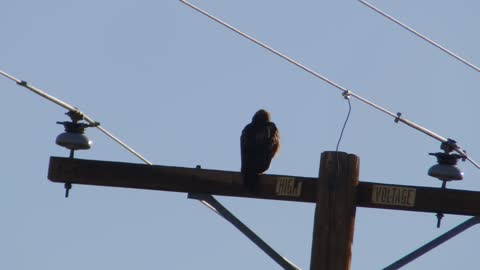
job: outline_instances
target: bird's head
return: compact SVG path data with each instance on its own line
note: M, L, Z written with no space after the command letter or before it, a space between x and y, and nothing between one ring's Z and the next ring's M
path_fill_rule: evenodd
M259 109L254 115L252 119L252 123L255 124L257 124L266 123L270 121L270 115L266 110L262 109Z

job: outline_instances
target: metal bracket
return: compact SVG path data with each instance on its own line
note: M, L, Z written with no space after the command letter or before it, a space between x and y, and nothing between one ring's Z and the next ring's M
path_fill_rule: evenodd
M397 115L397 117L395 117L394 122L397 123L401 120L402 113L398 112Z

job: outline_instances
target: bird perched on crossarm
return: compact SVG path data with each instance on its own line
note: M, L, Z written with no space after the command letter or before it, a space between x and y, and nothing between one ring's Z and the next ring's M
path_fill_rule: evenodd
M276 125L270 121L270 115L266 110L260 109L253 117L251 123L247 124L242 131L240 140L241 142L241 171L244 180L244 184L249 190L253 190L258 181L258 176L265 172L269 167L273 158L280 148L280 136Z

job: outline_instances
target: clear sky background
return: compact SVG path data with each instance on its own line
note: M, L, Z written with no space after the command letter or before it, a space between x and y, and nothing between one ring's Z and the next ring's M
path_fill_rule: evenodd
M210 20L175 0L151 1L47 1L16 0L2 2L0 10L0 68L79 108L127 143L155 164L238 171L240 167L239 135L259 107L269 110L282 135L282 149L268 173L317 177L321 152L334 150L348 107L340 91ZM48 156L68 156L67 150L55 145L55 139L64 129L54 122L68 120L64 110L2 77L0 81L3 148L0 175L0 269L14 270L43 269L280 269L277 265L227 222L196 201L187 199L187 194L74 185L69 199L64 198L63 186L47 180ZM475 160L480 161L479 128L478 123L480 74L374 12L357 1L213 1L193 1L198 6L272 46L349 89L440 134L457 140ZM440 143L353 99L353 109L339 150L358 155L361 160L360 181L439 187L441 182L427 175L427 169L437 161L427 153L440 151ZM435 214L358 208L353 246L352 269L381 269L470 217L446 215L438 230ZM479 1L371 1L377 6L474 63L480 66ZM303 269L309 269L314 204L216 197L278 251ZM474 227L410 264L404 269L478 269L479 227ZM86 134L95 142L91 150L76 153L79 158L143 163L97 130L89 129ZM465 173L465 181L449 184L452 188L478 191L480 187L480 170L463 161L459 166Z

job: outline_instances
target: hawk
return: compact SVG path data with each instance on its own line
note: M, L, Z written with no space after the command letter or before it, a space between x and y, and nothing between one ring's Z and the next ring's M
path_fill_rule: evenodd
M244 184L248 189L253 190L258 180L258 176L265 172L269 167L273 158L279 149L280 145L280 138L278 130L275 124L270 121L270 114L265 110L261 109L254 114L251 122L245 126L242 132L240 140L241 142L241 171L244 180Z

